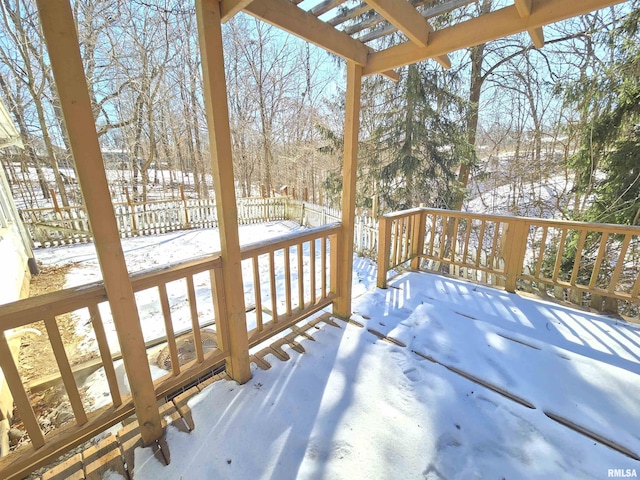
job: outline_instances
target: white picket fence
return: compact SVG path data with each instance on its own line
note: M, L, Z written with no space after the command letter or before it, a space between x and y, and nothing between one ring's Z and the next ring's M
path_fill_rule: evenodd
M121 238L127 237L155 235L178 230L217 227L217 215L214 199L177 199L141 203L118 203L113 206ZM30 209L21 210L20 215L30 234L36 247L46 247L87 242L92 241L92 234L84 206ZM315 227L341 221L341 213L338 209L317 205L286 197L272 197L270 198L241 198L237 199L238 219L239 224L251 224L282 220L292 220L309 227ZM365 215L358 215L355 221L355 250L360 254L373 254L377 247L377 220Z

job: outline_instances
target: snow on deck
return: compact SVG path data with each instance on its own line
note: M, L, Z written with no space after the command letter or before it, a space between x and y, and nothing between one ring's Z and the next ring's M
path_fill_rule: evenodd
M253 378L243 386L227 381L215 383L189 401L196 427L189 435L169 426L167 432L172 464L163 467L148 449L136 449L135 479L289 478L419 478L434 479L607 478L610 468L639 473L640 462L549 418L550 414L610 440L634 454L640 454L640 327L617 320L436 275L407 273L389 282L390 288L371 290L354 301L354 317L364 328L341 322L341 328L325 326L313 333L314 341L299 339L307 353L286 350L292 359L284 363L269 355L270 370L253 369ZM493 386L492 390L459 374L476 377ZM530 408L494 391L502 391L535 407ZM377 338L385 335L406 347Z

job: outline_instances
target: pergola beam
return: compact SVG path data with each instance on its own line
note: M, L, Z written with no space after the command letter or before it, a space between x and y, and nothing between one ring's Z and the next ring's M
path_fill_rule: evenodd
M368 4L412 41L416 44L423 47L427 46L429 33L433 31L432 27L413 5L406 0L367 0Z
M359 65L366 65L369 51L368 47L344 33L337 30L330 25L320 20L310 13L305 12L288 0L258 0L247 5L244 11L259 19L276 26L307 41L327 50L347 60L352 61ZM226 11L225 3L235 0L222 0L221 5L221 11Z
M529 17L525 18L521 17L516 6L507 7L432 33L429 38L429 44L425 47L419 47L408 42L370 55L368 63L364 68L364 75L370 75L447 54L454 51L484 43L531 29L536 29L548 24L588 13L595 10L621 3L626 0L585 0L577 1L555 0L538 0Z

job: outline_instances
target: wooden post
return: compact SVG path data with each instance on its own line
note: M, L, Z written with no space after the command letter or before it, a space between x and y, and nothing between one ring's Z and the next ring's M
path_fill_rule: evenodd
M246 383L251 377L245 309L238 227L231 139L229 123L226 84L224 66L220 8L219 0L196 0L196 10L200 48L202 57L203 84L216 203L223 269L222 273L227 316L216 321L226 323L228 343L225 347L229 354L226 365L227 373L239 383Z
M340 282L341 276L341 266L339 257L341 248L340 241L343 232L339 233L331 236L329 238L330 260L329 265L330 272L329 291L334 294L339 295ZM324 270L322 275L325 275Z
M37 0L39 14L72 151L80 185L94 237L94 241L120 345L143 441L147 445L153 443L162 436L163 432L136 304L122 249L98 140L71 7L68 0Z
M415 270L419 270L420 266L420 255L422 255L424 250L424 243L426 223L426 214L423 210L414 215L414 221L411 242L411 253L412 257L411 265L411 269Z
M385 217L379 217L378 224L378 247L377 262L378 266L377 273L377 288L386 288L386 276L389 269L390 261L391 228L392 224L392 220Z
M351 61L347 61L347 70L346 113L344 131L343 180L342 205L342 239L340 243L339 262L341 266L338 290L338 297L334 305L333 311L335 315L348 319L351 315L351 302L353 258L356 184L360 103L362 72L362 67Z
M517 278L521 272L527 241L527 224L524 219L517 218L510 222L507 231L505 242L506 246L505 259L505 272L506 276L505 289L511 293L515 293Z
M56 194L54 189L50 189L50 194L52 201L54 205L54 209L56 213L61 214L61 212L57 198Z

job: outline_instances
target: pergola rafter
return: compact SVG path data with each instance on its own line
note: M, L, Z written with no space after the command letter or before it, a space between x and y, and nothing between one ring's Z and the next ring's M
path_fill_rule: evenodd
M422 12L422 16L427 20L452 11L456 9L467 5L477 0L455 0L432 7ZM382 28L369 32L358 39L364 43L366 43L391 34L398 30L395 26L388 24ZM357 33L367 28L371 28L383 21L382 16L376 15L374 17L352 27L349 27L344 31L350 34ZM425 2L420 2L418 5Z
M515 0L514 3L519 13L521 18L528 18L531 14L532 4L531 0ZM543 32L542 27L536 27L538 28L528 29L529 34L535 47L539 49L544 46L544 36Z

